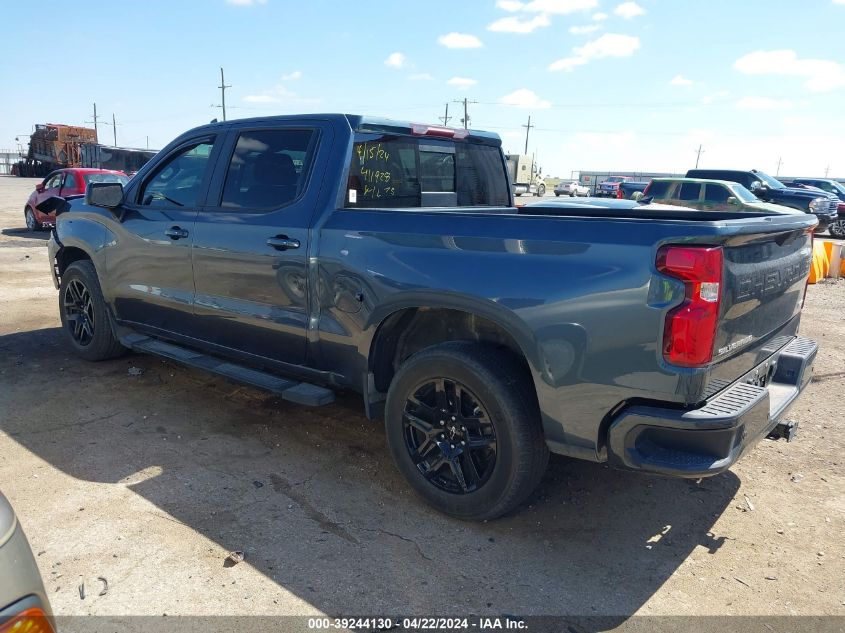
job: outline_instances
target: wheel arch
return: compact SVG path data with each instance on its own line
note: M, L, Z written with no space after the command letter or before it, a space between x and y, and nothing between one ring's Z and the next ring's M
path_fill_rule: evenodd
M441 301L409 302L385 311L375 322L372 338L366 351L368 361L367 365L373 388L380 393L386 392L395 373L402 361L421 349L449 341L464 340L490 344L508 350L522 363L534 383L533 373L538 368L536 349L533 336L525 323L517 319L515 314L498 306L467 305L462 302Z

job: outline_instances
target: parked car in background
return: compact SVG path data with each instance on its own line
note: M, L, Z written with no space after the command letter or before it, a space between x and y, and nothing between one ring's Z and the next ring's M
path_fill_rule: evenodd
M38 183L26 202L24 213L27 229L34 230L54 226L55 222L55 213L45 214L36 207L49 198L84 194L88 184L92 182L119 182L126 185L130 178L120 171L89 168L63 168L52 172L40 183Z
M619 183L617 190L617 199L638 199L643 196L638 194L643 194L649 183L649 181L626 181Z
M632 180L630 177L618 176L610 176L596 187L595 196L600 197L618 197L617 194L620 183Z
M0 492L0 633L53 633L54 625L51 609L36 562L26 538L14 512L7 499Z
M804 212L793 208L762 201L739 183L721 180L684 178L654 178L644 192L644 197L655 203L675 205L706 211L743 211L755 213L778 214L800 214Z
M590 195L590 189L588 186L579 184L577 181L561 181L555 186L554 190L555 196L566 195L572 197L576 197L581 196L585 197Z
M838 199L838 213L837 220L831 223L829 227L829 231L832 236L841 238L845 237L845 185L833 179L817 178L795 178L789 184L808 186L817 188L830 194L835 195Z
M687 172L686 177L732 181L741 184L760 200L794 208L806 213L810 213L816 216L819 222L817 232L827 230L830 224L838 220L838 198L825 192L821 191L787 187L777 179L757 170L748 170L694 169Z

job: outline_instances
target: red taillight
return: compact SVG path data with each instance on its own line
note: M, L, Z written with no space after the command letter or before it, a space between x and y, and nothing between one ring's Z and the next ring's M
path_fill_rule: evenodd
M423 124L411 124L412 134L419 136L431 136L445 138L463 139L469 135L468 129L458 129L439 126L435 126Z
M619 199L624 199L623 189L622 191L621 186L621 184L618 188L617 186L617 191L616 198Z
M646 187L643 192L643 197L648 197L648 193L650 189L652 182L650 181Z
M685 301L679 306L671 310L666 316L663 340L663 353L665 360L671 364L688 367L703 366L711 361L719 315L723 262L723 253L721 247L664 246L657 252L656 269L663 274L683 281L685 286Z
M1 625L0 623L0 633L54 633L54 630L49 619L41 609L37 608L29 608L13 616Z

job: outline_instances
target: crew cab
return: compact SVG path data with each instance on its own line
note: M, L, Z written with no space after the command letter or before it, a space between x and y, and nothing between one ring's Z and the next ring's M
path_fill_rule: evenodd
M794 208L806 213L815 215L818 221L817 231L821 232L827 229L831 223L837 221L837 213L838 202L836 197L823 191L815 191L804 189L787 187L778 180L760 171L753 169L749 171L710 169L694 169L687 172L686 177L691 178L723 180L737 182L745 187L758 198L763 201Z
M24 218L28 229L32 231L52 227L55 221L55 216L54 212L44 213L37 207L51 197L66 197L84 194L88 184L92 182L116 182L127 183L129 179L123 172L111 170L92 168L62 168L52 172L38 184L30 195L24 207Z
M811 378L817 344L797 334L811 258L813 216L709 212L639 205L621 210L587 205L514 208L500 139L496 134L340 114L284 116L213 123L184 133L152 159L129 183L94 183L83 200L64 201L48 245L64 336L77 355L90 360L112 359L129 349L154 354L274 391L284 399L307 405L329 404L338 388L361 392L367 416L384 421L388 448L397 467L420 496L441 511L465 519L491 519L513 510L530 495L544 473L549 452L610 464L628 470L697 478L725 471L760 437L787 429L784 414Z
M706 211L718 211L741 210L753 213L778 214L797 214L803 212L791 207L764 202L759 199L739 183L719 180L686 178L654 178L643 193L645 198L655 203L675 205Z

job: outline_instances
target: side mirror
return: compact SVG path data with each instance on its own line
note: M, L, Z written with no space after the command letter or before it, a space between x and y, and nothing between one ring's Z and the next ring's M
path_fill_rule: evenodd
M88 205L113 209L119 207L123 202L123 187L121 183L113 182L93 182L88 185L85 196L85 201Z
M727 204L731 206L740 206L740 204L737 198L733 196L731 196L727 198Z
M45 187L43 183L39 183L35 185L35 189L37 193L42 193L45 191Z

